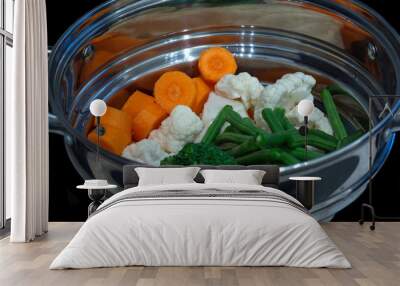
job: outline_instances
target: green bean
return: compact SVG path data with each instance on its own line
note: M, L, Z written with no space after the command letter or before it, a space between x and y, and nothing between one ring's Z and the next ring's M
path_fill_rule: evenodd
M267 134L259 134L256 138L256 142L259 147L260 145L260 148L264 148L275 147L283 145L289 142L292 138L292 137L297 131L294 132L289 130L287 131L283 131L271 134L265 133Z
M308 135L307 138L307 145L312 146L325 151L332 151L336 149L336 144L333 142L317 136L313 135ZM288 144L290 148L304 147L305 143L305 137L303 136L292 135L289 140L289 144Z
M307 153L304 148L296 148L294 149L288 151L288 152L299 160L301 161L305 161L318 158L322 156L324 154L321 152L319 152L311 150L307 150Z
M250 135L255 136L259 134L267 133L261 129L256 127L251 121L250 119L243 119L238 113L234 111L232 107L227 104L218 114L209 127L201 142L205 144L210 144L214 142L216 138L221 132L221 130L225 122L230 122L231 130L235 129L237 133Z
M231 108L232 109L227 110L227 113L225 118L227 122L228 122L235 128L242 133L255 136L258 132L256 127L251 125L242 119L240 115Z
M295 164L300 163L300 160L299 160L291 154L285 151L281 150L280 149L277 157L276 160L284 164L285 165L291 165Z
M281 118L282 119L285 115L285 109L281 107L275 107L273 111L275 116L280 120L281 124L282 124Z
M262 150L254 152L244 156L242 156L236 159L237 163L241 165L252 165L256 164L273 163L274 161L274 157L271 149L262 149Z
M334 151L336 148L336 144L323 138L313 135L309 135L307 139L308 144L319 149L327 151Z
M215 138L215 143L218 144L229 142L240 144L252 138L253 137L246 135L237 133L233 133L225 132L217 136L216 140Z
M284 131L284 129L280 122L279 118L275 115L273 110L270 108L266 108L262 110L262 116L263 118L266 122L273 133Z
M240 133L240 131L236 129L236 128L231 125L230 125L226 127L224 131L224 132L235 133Z
M237 144L232 142L227 142L225 143L221 143L223 144L216 146L220 149L224 151L227 151L236 147L240 145Z
M254 124L250 118L246 117L245 118L241 118L243 124L245 124L251 128L257 128ZM232 125L229 125L229 126L225 128L224 132L237 133L241 133L240 130L239 130Z
M357 130L357 131L346 137L338 142L337 147L337 149L341 148L351 143L361 137L364 133L362 130Z
M256 129L254 130L259 129L257 128L252 120L248 117L243 117L245 118L242 118L243 123L248 125L248 126L253 128ZM258 131L260 130L256 130Z
M249 165L266 163L270 163L279 162L288 165L299 163L300 161L290 154L289 153L277 148L271 149L263 149L238 158L236 159L238 164L245 165Z
M208 144L210 144L214 142L215 138L219 135L224 124L226 120L225 118L226 116L227 111L232 108L232 107L228 105L221 109L221 110L208 128L205 134L202 139L201 143Z
M338 112L331 94L328 89L325 88L321 93L321 98L323 102L328 118L333 130L334 130L335 137L339 140L341 140L347 137L347 132L345 128Z
M242 119L242 123L245 124L251 128L255 130L255 132L258 132L260 133L264 130L257 128L254 124L254 123L250 118L246 117L245 117L243 118ZM229 126L225 128L224 132L241 133L240 131L231 125L229 125Z
M274 109L274 112L276 115L280 120L281 124L285 131L286 130L297 130L295 127L289 120L285 115L285 110L282 108L279 107Z
M307 129L308 135L314 135L318 137L322 138L335 143L336 145L338 142L338 140L333 136L321 130L315 129Z
M252 138L233 148L226 152L236 158L237 157L242 156L249 153L259 150L259 148L257 144L255 142L253 138Z

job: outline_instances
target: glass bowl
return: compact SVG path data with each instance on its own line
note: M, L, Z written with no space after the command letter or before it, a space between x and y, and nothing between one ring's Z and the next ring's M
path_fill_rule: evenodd
M53 131L64 135L66 149L75 168L85 179L96 178L106 179L111 183L122 184L122 166L134 162L100 149L100 162L96 165L96 145L87 140L87 134L93 123L89 110L90 101L97 98L104 99L110 106L121 107L133 90L151 91L155 80L165 71L175 69L184 71L191 75L197 73L196 64L200 51L210 46L224 46L234 53L238 63L239 71L246 71L260 79L265 84L272 82L288 72L300 71L315 76L319 85L338 83L348 91L351 95L336 95L335 100L348 128L362 128L368 131L368 97L380 94L398 94L400 87L399 37L382 17L361 3L340 0L288 1L281 0L247 1L108 1L82 17L64 33L52 50L50 61L50 99L51 109L50 122ZM371 116L373 125L372 136L372 173L368 169L369 155L368 133L344 148L314 160L281 168L283 190L292 193L294 185L287 180L291 176L319 176L324 179L317 185L316 204L311 211L318 220L329 220L340 210L357 198L365 189L369 177L379 170L391 150L398 122L389 114L382 118L377 117L379 112L387 102L395 114L400 106L398 100L380 98L372 105ZM316 86L316 105L320 104Z

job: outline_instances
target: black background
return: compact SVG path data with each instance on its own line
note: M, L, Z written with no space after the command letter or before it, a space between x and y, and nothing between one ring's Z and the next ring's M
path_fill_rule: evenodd
M81 184L82 180L72 165L65 151L64 145L62 136L50 134L50 208L49 213L50 217L50 221L85 221L87 214L87 207L89 200L85 191L80 191L76 190L75 186ZM397 138L391 154L384 166L374 180L374 203L378 215L385 216L400 216L400 178L399 174L400 154L400 139ZM48 33L49 46L54 45L58 39L68 27L89 10L104 2L99 0L73 0L65 1L47 0L47 7ZM373 0L369 1L365 0L364 2L371 6L382 15L400 32L400 23L397 6L398 1L382 0ZM354 202L335 216L335 220L342 221L353 221L359 219L361 203L367 201L367 193L364 193L361 197Z

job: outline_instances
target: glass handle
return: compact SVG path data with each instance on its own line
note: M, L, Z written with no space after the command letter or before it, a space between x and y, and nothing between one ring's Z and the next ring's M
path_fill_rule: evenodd
M57 116L51 113L48 114L49 132L52 133L57 134L63 136L68 144L72 145L73 141L71 136L69 134L64 126L61 122L57 117Z
M385 138L388 139L394 133L396 133L400 131L400 111L396 112L398 113L392 114L392 116L393 118L391 123L390 123L388 128L385 131Z

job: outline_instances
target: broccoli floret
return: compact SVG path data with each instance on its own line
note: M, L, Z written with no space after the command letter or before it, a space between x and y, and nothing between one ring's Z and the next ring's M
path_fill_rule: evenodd
M176 155L170 156L161 161L161 165L236 165L237 163L235 159L230 155L221 150L214 146L209 144L195 143L189 143L184 146Z

